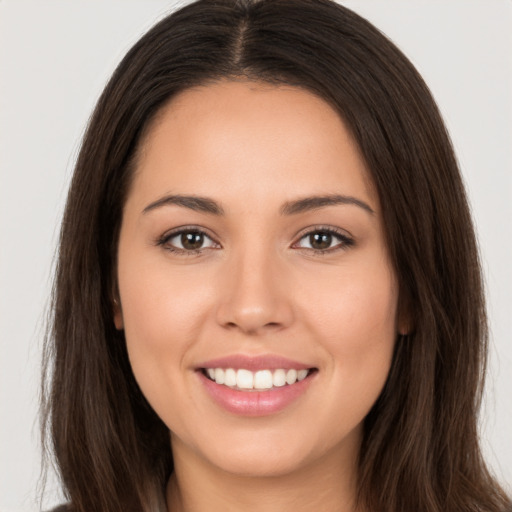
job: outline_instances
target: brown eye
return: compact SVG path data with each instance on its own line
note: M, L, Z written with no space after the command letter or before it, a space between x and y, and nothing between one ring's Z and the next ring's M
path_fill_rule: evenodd
M354 240L345 234L337 232L333 230L323 229L317 229L303 235L296 245L296 247L313 251L319 254L333 252L339 249L346 249L354 245Z
M183 248L187 250L196 250L201 248L204 242L204 234L199 232L185 232L180 235L180 241Z
M324 250L330 248L332 243L333 236L329 233L317 232L309 235L309 243L312 248L318 250Z
M199 230L193 229L188 229L175 232L172 234L163 236L157 243L172 252L183 253L193 253L202 251L204 249L218 248L220 246L215 242L205 233Z

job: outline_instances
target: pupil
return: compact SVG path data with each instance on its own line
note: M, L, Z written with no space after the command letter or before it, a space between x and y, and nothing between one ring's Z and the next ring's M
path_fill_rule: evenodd
M181 236L181 240L182 246L186 249L192 250L201 248L203 241L204 237L202 233L188 232L190 233L183 233Z
M332 235L328 233L315 233L310 236L310 243L313 248L318 249L326 249L330 247L332 242Z

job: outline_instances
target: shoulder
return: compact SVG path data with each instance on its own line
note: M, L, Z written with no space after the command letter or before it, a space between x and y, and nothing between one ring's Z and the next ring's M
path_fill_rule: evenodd
M56 507L50 510L46 511L47 512L71 512L71 511L70 507L66 504L64 504Z

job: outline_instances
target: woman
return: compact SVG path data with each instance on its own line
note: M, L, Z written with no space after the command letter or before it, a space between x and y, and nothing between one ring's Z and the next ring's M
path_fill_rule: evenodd
M342 6L323 0L225 1L190 4L157 24L129 51L107 86L92 117L75 170L62 227L52 330L53 376L45 414L71 510L300 510L304 509L382 511L506 510L511 503L487 471L479 451L476 422L486 347L486 321L475 239L464 191L450 142L430 93L408 60L370 24Z

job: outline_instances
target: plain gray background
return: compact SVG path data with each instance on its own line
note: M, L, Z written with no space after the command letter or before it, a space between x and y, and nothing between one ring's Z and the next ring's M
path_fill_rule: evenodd
M157 0L0 0L0 512L21 512L38 509L35 500L39 463L37 409L41 346L55 244L68 182L87 119L106 80L129 47L156 21L175 6L176 2ZM406 53L426 79L439 104L451 133L467 185L479 236L487 286L492 334L492 350L482 426L483 449L494 471L512 491L512 301L512 54L512 2L508 0L351 0L344 3L372 21ZM46 508L59 500L57 482L51 478Z

